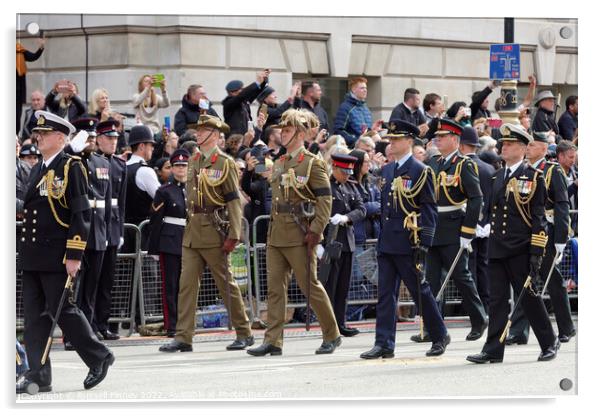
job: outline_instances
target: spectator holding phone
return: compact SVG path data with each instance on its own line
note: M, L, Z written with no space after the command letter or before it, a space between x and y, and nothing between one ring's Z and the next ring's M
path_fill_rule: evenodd
M68 121L76 120L84 116L87 111L87 107L83 100L78 95L78 89L76 84L68 80L65 79L57 81L46 97L45 102L47 109L51 112Z
M161 74L150 75L146 74L141 77L138 82L138 93L133 96L132 103L135 109L136 119L141 123L149 127L156 137L161 131L161 125L157 115L158 109L170 107L170 102L167 93L165 76ZM156 86L160 89L161 94L157 95L155 91Z
M271 176L273 164L272 160L265 156L270 152L267 147L260 145L256 145L250 151L245 154L246 165L246 169L243 173L241 187L244 192L248 195L250 200L248 205L245 209L245 217L251 226L255 220L258 216L270 214L272 199L272 191L269 182ZM257 242L261 243L265 243L267 234L268 222L264 221L258 223L257 230Z
M278 97L275 90L270 86L266 86L257 97L257 101L260 105L258 109L258 114L263 113L267 118L265 126L269 126L278 124L283 113L291 107L298 108L300 105L300 101L297 96L300 92L301 85L300 82L295 82L292 87L289 95L287 99L279 105L277 101Z
M114 118L114 113L111 109L110 104L109 95L106 89L102 88L99 88L94 90L92 94L92 98L90 104L90 115L95 118L97 118L100 122L108 120L111 118Z
M268 83L268 78L270 73L270 69L264 69L256 74L256 81L243 88L244 84L239 80L231 80L226 86L227 96L222 101L224 117L225 122L230 126L230 135L235 134L244 134L248 129L248 122L252 120L250 107L250 103L255 100Z

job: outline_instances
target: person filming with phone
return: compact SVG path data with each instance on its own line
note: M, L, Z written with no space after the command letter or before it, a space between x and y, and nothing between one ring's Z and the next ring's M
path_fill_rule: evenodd
M248 122L253 120L251 116L250 103L255 100L268 83L268 78L270 73L270 69L265 69L256 73L256 81L243 88L243 82L239 80L233 80L227 83L225 87L228 95L222 100L224 118L225 122L230 126L230 131L229 135L236 134L240 134L244 135L248 128Z
M166 82L164 74L157 74L151 75L145 74L138 80L138 93L133 96L132 104L135 109L136 119L144 125L149 127L155 136L160 135L161 131L161 125L158 118L158 109L163 108L168 108L170 104L166 88ZM160 95L156 94L155 88L160 88Z
M87 110L87 107L85 103L78 95L78 89L76 84L68 80L64 79L56 82L44 100L49 111L69 121L77 120L86 114Z

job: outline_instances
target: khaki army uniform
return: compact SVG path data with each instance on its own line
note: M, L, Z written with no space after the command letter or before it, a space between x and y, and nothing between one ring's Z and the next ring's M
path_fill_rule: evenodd
M316 247L309 255L304 241L305 233L302 227L321 236L329 220L332 202L329 180L324 162L302 147L292 153L283 156L275 162L270 183L272 190L272 205L267 243L268 295L268 328L265 334L264 343L282 348L287 298L288 278L292 269L297 280L297 284L305 295L310 294L310 306L315 311L322 329L324 342L329 342L340 337L333 310L325 290L321 283L317 280L317 270ZM315 215L308 220L302 216L300 206L301 202L313 202ZM308 256L309 260L310 289L307 284L307 272Z
M230 271L228 256L221 250L225 238L240 239L241 231L242 205L239 198L237 169L232 158L215 147L208 154L198 153L189 159L186 189L187 193L187 221L182 242L182 268L178 301L178 316L175 341L191 344L195 326L195 316L200 280L205 267L208 266L221 296L228 308L231 321L239 339L251 336L249 320L247 316L239 287L235 282ZM228 214L229 228L226 237L222 236L215 227L215 210L226 206ZM226 300L229 292L230 300Z

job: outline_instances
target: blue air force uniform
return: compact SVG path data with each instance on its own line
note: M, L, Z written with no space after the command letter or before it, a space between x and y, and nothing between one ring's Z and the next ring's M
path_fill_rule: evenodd
M383 166L382 175L384 183L381 195L381 222L382 226L377 246L378 256L378 296L375 345L373 349L362 354L361 358L392 357L395 344L396 320L396 310L401 280L405 284L416 304L422 303L424 323L433 341L433 347L427 356L441 355L450 339L428 283L424 280L418 285L418 277L414 257L417 245L428 248L432 245L436 223L436 206L434 197L433 174L432 170L414 158L410 152L399 160ZM408 122L395 120L390 123L388 137L394 140L411 140L419 134L418 128Z
M151 208L152 212L149 227L149 240L148 253L152 255L159 255L162 283L162 296L164 323L164 328L170 338L175 335L177 316L177 305L181 267L183 233L186 223L186 195L185 182L180 182L172 175L167 182L157 190ZM183 149L178 149L171 156L170 161L172 166L183 165L188 166L189 153Z

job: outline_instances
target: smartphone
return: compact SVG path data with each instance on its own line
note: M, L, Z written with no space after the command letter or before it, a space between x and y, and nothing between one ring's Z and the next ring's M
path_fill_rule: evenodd
M465 112L465 116L469 118L471 117L471 111L470 107L466 107L464 108Z
M154 74L153 77L155 80L155 82L151 85L154 87L161 87L161 85L160 81L166 80L164 74L158 73L159 74Z
M268 115L268 111L267 104L263 103L262 104L260 107L260 108L259 112L263 114L266 120L267 120Z
M40 29L38 35L38 36L40 39L44 38L44 30Z
M250 131L248 130L254 131L254 125L253 121L249 120L251 121L248 121L247 130Z
M266 171L267 169L265 163L265 159L264 146L254 146L251 150L250 155L256 159L257 159L258 163L255 167L255 172L258 173L262 173Z
M170 116L165 116L164 119L164 126L168 133L170 132Z

